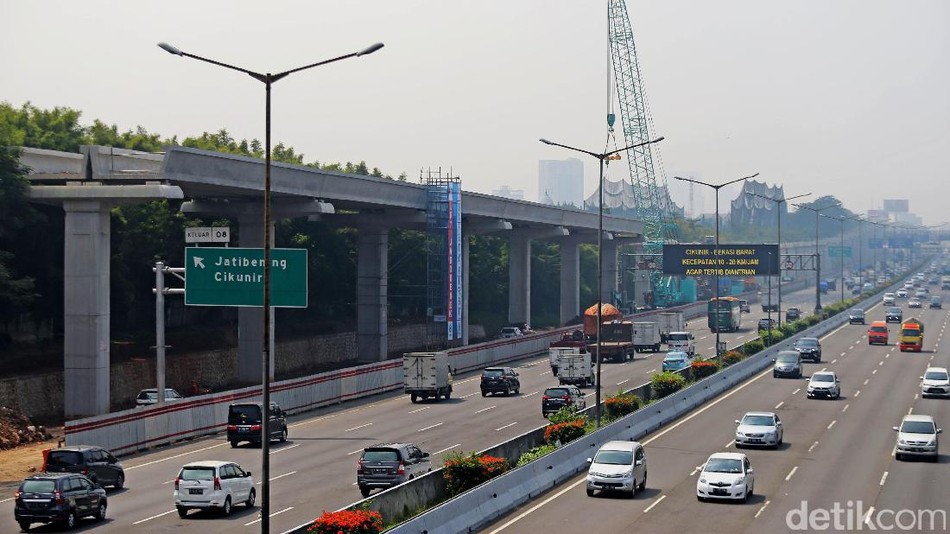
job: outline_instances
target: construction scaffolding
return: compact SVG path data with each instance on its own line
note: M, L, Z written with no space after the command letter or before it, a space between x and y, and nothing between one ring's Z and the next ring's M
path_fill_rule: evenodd
M462 283L461 189L460 178L451 176L451 170L444 176L441 167L437 170L427 169L420 172L420 182L426 186L426 326L426 346L430 351L460 345L462 337Z

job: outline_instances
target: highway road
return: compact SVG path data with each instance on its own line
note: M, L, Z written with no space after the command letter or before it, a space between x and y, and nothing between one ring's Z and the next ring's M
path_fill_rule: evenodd
M770 368L669 426L643 438L648 462L648 488L631 499L620 496L586 496L584 472L481 530L486 533L589 532L607 533L648 532L775 532L828 530L885 529L919 532L945 531L949 525L947 488L950 483L950 451L944 442L938 462L895 460L893 452L897 434L891 429L908 413L933 415L939 426L950 431L950 399L919 398L919 379L927 365L950 366L950 349L941 341L948 323L947 310L905 310L905 317L916 316L926 324L924 352L902 354L895 345L896 325L892 324L889 346L868 346L865 327L845 325L823 338L823 362L806 364L806 376L818 369L836 370L841 380L842 396L837 400L807 399L804 380L773 378ZM747 411L776 411L784 422L784 444L777 450L741 449L750 458L755 474L754 494L747 503L698 502L696 495L697 472L711 453L734 451L735 421ZM868 311L868 320L883 320L884 310L878 304Z
M456 378L453 398L448 402L411 404L406 395L391 393L291 417L288 442L271 446L271 530L279 533L315 518L325 510L335 510L362 499L354 481L358 455L365 446L388 441L411 441L432 455L433 466L440 466L443 455L451 451L474 451L484 449L545 424L540 412L540 394L544 388L555 384L545 355L517 363L521 381L521 395L509 397L480 397L478 372ZM259 507L248 511L238 506L230 517L192 511L185 520L178 517L172 501L173 482L180 466L191 461L218 459L238 462L260 480L260 449L246 445L232 450L221 434L122 458L127 478L125 490L109 490L109 507L105 523L83 521L81 530L128 532L200 531L205 532L248 531L259 529ZM622 364L605 364L601 373L605 395L644 383L659 369L664 353L640 354L632 361ZM753 305L752 313L744 316L741 332L720 335L730 345L756 337L755 327L762 308ZM697 351L705 356L714 352L715 334L710 334L704 317L688 322L697 339ZM15 532L18 528L13 519L12 498L0 499L0 532ZM783 296L783 303L810 311L814 303L814 289ZM594 401L593 389L587 389L588 405ZM52 532L53 528L35 526L36 532ZM828 294L824 303L834 302L838 294ZM662 469L656 469L657 482L663 481Z

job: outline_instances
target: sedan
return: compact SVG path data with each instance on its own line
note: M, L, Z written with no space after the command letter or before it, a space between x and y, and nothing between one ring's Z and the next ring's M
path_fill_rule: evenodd
M906 298L908 297L908 293L906 289L902 288L903 289L898 289L895 294L899 298Z
M836 399L840 398L840 381L837 377L835 372L831 371L821 371L813 374L809 380L807 388L807 394L808 398L821 397Z
M899 323L903 320L903 316L901 308L897 307L891 307L886 310L885 317L885 321L888 323L894 322Z
M783 442L783 428L782 423L778 415L772 412L747 412L741 420L735 420L737 427L735 437L735 445L737 449L745 446L770 446L777 449Z
M751 463L746 455L741 453L714 453L709 458L699 474L697 485L697 499L702 502L708 498L727 499L736 499L745 502L754 491L754 475Z
M851 310L849 314L849 324L865 324L865 314L863 309L856 308Z
M915 297L915 298L910 299L908 302L908 308L922 308L922 303L920 299Z
M671 371L678 371L691 366L692 360L686 352L678 351L668 352L662 363L662 371L666 372Z

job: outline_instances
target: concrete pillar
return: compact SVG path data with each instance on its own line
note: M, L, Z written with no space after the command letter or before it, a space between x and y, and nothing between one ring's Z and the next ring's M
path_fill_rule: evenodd
M65 214L64 283L64 412L67 419L109 413L110 404L110 203L93 200L68 200L63 203ZM148 267L143 262L143 274Z
M560 247L560 323L562 326L581 313L579 295L579 240L566 238L559 241Z
M357 286L357 325L358 359L367 362L384 361L388 356L388 228L368 227L360 227L358 245Z
M530 290L531 286L530 267L530 247L531 241L529 237L517 234L512 234L509 239L509 302L508 319L510 323L530 322Z
M244 383L260 383L262 379L262 360L264 331L263 326L263 307L239 307L238 312L238 379ZM260 248L264 247L263 224L263 216L260 209L246 209L237 217L239 226L240 248ZM272 335L270 353L272 377L275 370L274 340ZM271 246L274 247L274 225L272 220L271 229ZM276 309L272 308L271 323L274 323Z
M470 250L470 241L471 233L463 231L462 238L462 294L457 297L462 299L462 345L468 345L470 337L469 308Z
M619 257L618 250L618 243L612 239L604 239L602 243L604 248L603 253L603 293L601 296L601 302L613 304L615 301L614 296L618 288Z

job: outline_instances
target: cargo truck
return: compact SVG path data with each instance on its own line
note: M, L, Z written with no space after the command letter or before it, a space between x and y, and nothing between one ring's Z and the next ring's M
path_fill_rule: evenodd
M559 362L557 375L560 385L571 384L581 387L591 386L594 382L593 366L591 353L585 351L581 352L579 348L568 348L559 354Z
M763 312L779 312L778 289L773 287L770 291L763 292L761 306Z
M923 343L924 325L918 320L913 318L902 322L899 337L899 348L901 352L910 351L917 352L921 352Z
M438 352L419 352L405 353L403 358L404 386L405 393L410 395L411 402L416 403L419 399L426 400L432 397L436 402L442 398L449 399L452 392L452 375L448 362L448 354L443 351Z
M588 350L596 356L598 349L601 361L607 361L622 362L630 360L634 354L633 323L628 321L614 321L601 324L601 339L588 344Z
M566 352L573 352L575 348L583 352L587 350L587 341L582 330L575 330L562 334L561 339L550 344L548 353L549 355L549 362L552 373L555 377L558 376L559 354Z
M637 352L659 352L661 343L659 324L652 322L633 322L633 334L634 350Z
M668 312L662 312L656 315L658 325L660 334L660 340L661 344L668 343L668 337L671 332L677 332L684 331L687 326L683 311L670 311Z

